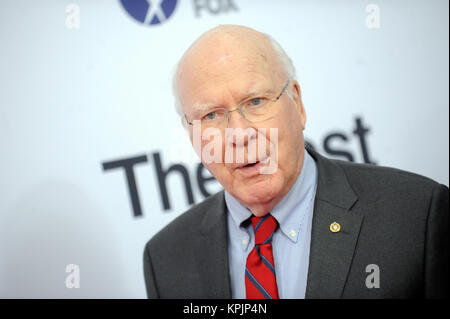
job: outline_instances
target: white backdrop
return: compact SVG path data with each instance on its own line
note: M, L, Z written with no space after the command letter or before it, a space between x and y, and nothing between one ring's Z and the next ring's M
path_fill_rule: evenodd
M147 17L152 24L142 24L125 9L131 1L108 0L0 1L0 165L0 297L7 298L141 298L145 296L142 268L142 251L147 240L190 206L180 170L189 177L193 201L198 202L205 198L198 184L196 159L174 109L171 88L171 76L174 65L191 42L206 30L219 24L242 24L270 34L283 46L295 64L308 117L306 137L324 156L338 150L347 154L333 157L363 162L369 160L379 165L391 166L427 176L447 185L449 181L449 37L448 0L375 0L371 1L299 0L163 0L163 11L151 11ZM173 165L179 165L165 179L169 208L163 205L157 171L159 163L162 175ZM128 182L133 176L135 181L139 209L133 208ZM205 190L211 194L221 188L216 181L203 181ZM144 3L141 9L129 10L145 18L147 11L144 1L135 0L135 4ZM128 180L124 167L108 168L120 159L128 163ZM361 132L355 133L358 118ZM76 265L74 270L65 268L71 264Z

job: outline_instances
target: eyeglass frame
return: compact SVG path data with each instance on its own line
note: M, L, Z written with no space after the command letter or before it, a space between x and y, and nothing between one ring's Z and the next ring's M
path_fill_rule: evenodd
M229 121L229 114L237 110L239 110L239 112L244 119L248 121L248 119L245 116L241 109L243 104L244 103L240 103L234 110L230 110L225 113L227 117L227 121ZM280 93L272 102L275 103L279 100L285 91L286 91L291 80L289 79L288 79L285 85ZM184 118L187 124L191 125L192 127L193 123L194 122L190 122L187 117L187 114L184 114ZM260 121L255 121L257 122L253 122L254 123L258 122ZM250 121L248 122L252 122L252 121Z

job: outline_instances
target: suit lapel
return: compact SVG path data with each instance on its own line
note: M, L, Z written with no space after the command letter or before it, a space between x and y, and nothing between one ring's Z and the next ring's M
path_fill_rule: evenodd
M308 151L316 161L318 168L318 182L313 215L309 268L306 292L306 298L341 298L351 264L363 217L352 213L351 208L357 200L357 196L349 185L345 173L341 167L331 161L308 149ZM339 232L332 232L329 227L334 221L340 225Z
M210 298L231 299L231 292L229 272L227 228L226 209L223 191L215 195L211 206L205 209L206 213L200 226L199 243L196 253L196 259L199 276L199 282L202 298Z

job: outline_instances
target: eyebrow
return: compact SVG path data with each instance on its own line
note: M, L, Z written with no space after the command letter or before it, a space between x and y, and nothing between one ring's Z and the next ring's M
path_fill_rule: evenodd
M265 91L260 90L260 88L256 85L252 85L249 89L245 94L243 98L240 100L239 104L254 96L264 96L264 97L269 95L274 94L274 91L270 89L266 89ZM194 110L193 115L195 117L202 115L208 111L215 108L226 108L226 107L216 103L195 103L193 106Z
M207 111L214 108L218 107L220 106L216 103L197 103L193 105L194 110L193 115L195 117L203 114Z
M244 94L240 100L239 105L246 102L251 99L256 98L263 97L261 98L266 98L273 94L274 94L273 90L269 89L264 90L254 85L255 86L250 87L250 89Z
M275 88L269 88L259 85L262 83L258 82L256 82L249 86L248 88L245 94L244 93L244 98L241 99L242 102L252 96L257 95L264 96L274 94L276 93L274 89Z

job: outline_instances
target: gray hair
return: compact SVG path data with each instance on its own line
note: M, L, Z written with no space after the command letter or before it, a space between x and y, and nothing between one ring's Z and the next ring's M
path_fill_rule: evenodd
M284 50L278 42L273 38L270 35L264 34L268 39L273 49L277 55L287 76L288 76L289 80L296 80L296 70L291 59ZM174 67L173 71L172 80L172 87L173 95L175 99L175 108L178 114L183 118L184 114L181 107L181 103L179 99L177 84L177 78L179 61ZM290 88L286 91L291 98Z

